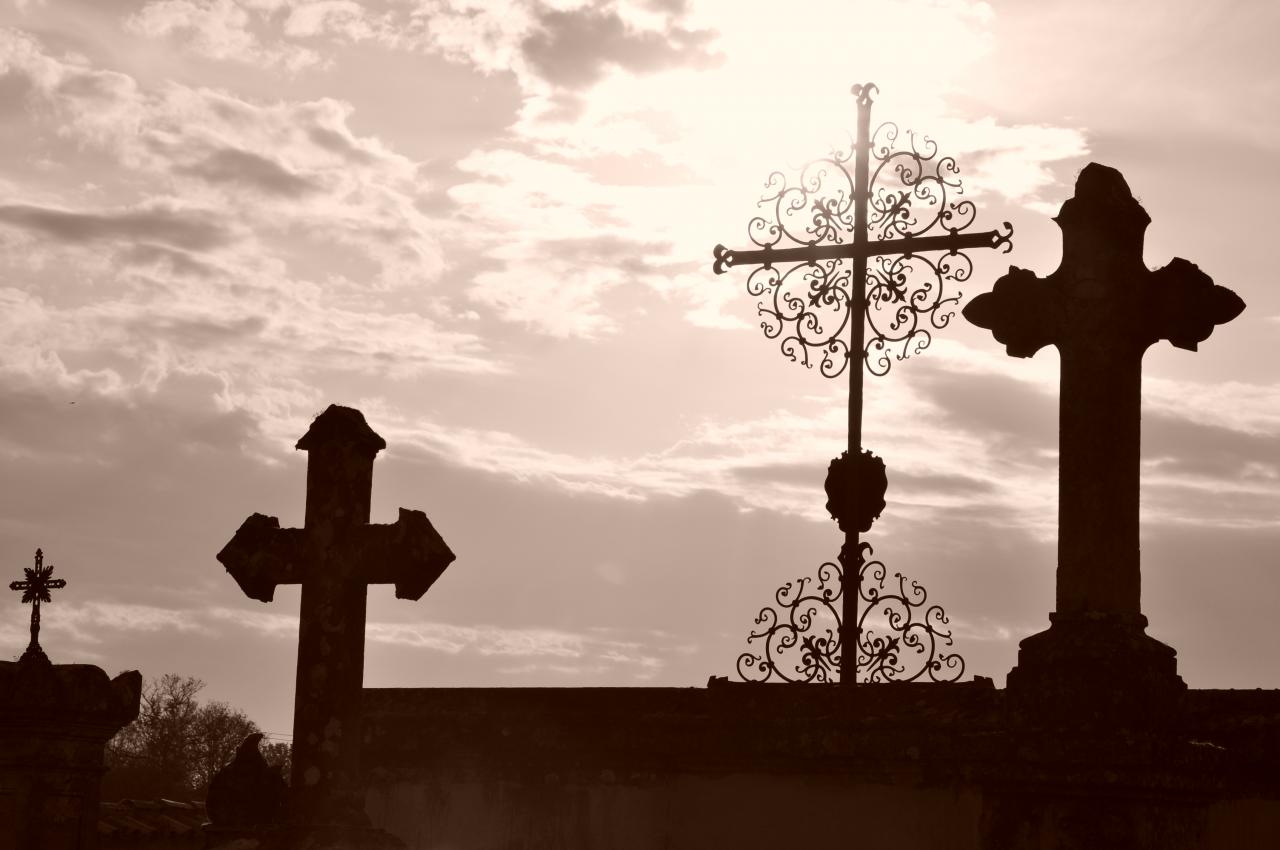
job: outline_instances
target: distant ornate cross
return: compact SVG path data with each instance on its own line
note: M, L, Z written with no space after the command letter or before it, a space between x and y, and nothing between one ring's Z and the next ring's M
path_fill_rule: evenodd
M857 135L852 149L806 165L796 185L788 185L784 174L774 171L765 186L773 192L759 203L774 205L774 221L757 216L747 226L754 249L743 250L714 247L714 272L742 265L757 265L747 280L748 293L762 297L758 309L767 338L778 339L784 354L811 367L810 351L820 357L820 370L826 377L838 377L854 357L861 358L872 375L887 374L893 359L901 360L928 347L933 329L946 327L961 296L946 289L969 279L973 265L963 249L1011 247L1012 225L1004 223L1005 232L963 233L977 218L974 203L953 198L963 193L955 160L938 156L933 140L907 132L906 147L898 150L899 128L888 122L870 132L870 115L875 84L853 86L858 108ZM867 503L880 500L864 480L875 473L862 459L863 372L849 369L848 456L853 473L847 477L850 522L840 521L846 536L840 559L851 592L843 592L841 682L851 686L856 682L858 647L857 576L862 559L859 538L879 512ZM783 272L777 266L795 264ZM846 168L853 159L853 176ZM792 247L779 247L785 238Z
M280 528L277 518L254 513L216 556L249 597L269 603L278 584L302 584L293 735L290 818L305 825L366 825L358 764L366 613L367 585L392 583L399 598L419 600L455 557L423 512L401 508L396 524L369 525L373 460L386 442L369 427L359 410L333 405L315 419L296 447L310 453L307 474L305 528Z
M962 311L969 322L990 330L1011 356L1029 357L1045 345L1056 345L1061 358L1059 488L1059 529L1056 604L1050 629L1022 641L1018 667L1008 676L1011 691L1024 680L1052 674L1068 689L1088 678L1136 692L1177 686L1173 650L1142 633L1147 619L1141 614L1139 535L1141 364L1146 349L1162 339L1192 352L1219 325L1234 319L1245 307L1241 299L1180 257L1154 272L1147 269L1142 258L1144 232L1150 220L1118 170L1091 163L1078 176L1074 197L1065 202L1056 220L1063 234L1062 264L1045 279L1015 266Z
M67 582L63 579L52 579L53 565L44 566L42 549L37 548L34 558L34 568L24 568L25 580L10 582L9 589L23 592L21 602L33 604L30 622L30 642L22 658L45 656L38 640L41 620L40 611L41 602L51 603L50 590L65 588Z

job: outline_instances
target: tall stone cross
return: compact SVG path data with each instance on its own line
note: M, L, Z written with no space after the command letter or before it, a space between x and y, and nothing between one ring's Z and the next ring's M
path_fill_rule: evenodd
M883 376L892 363L928 347L932 330L947 326L961 295L948 289L968 279L973 267L964 249L1011 247L1012 231L964 232L977 218L974 203L958 198L963 192L954 158L938 156L938 146L926 136L901 132L890 121L870 130L875 83L853 86L857 104L857 135L851 150L809 163L793 185L778 171L765 184L774 193L760 200L760 206L773 205L774 220L756 216L747 227L754 248L744 250L715 245L713 271L718 275L732 267L755 265L746 285L749 293L762 297L758 310L766 337L780 340L782 353L809 366L815 354L824 375L837 378L849 365L847 460L837 459L831 470L841 478L828 484L836 514L846 538L839 557L843 568L840 667L840 684L852 687L857 682L859 572L862 562L859 534L868 530L884 505L884 464L862 449L863 369Z
M1141 365L1146 349L1162 339L1191 352L1219 325L1236 318L1245 304L1233 291L1217 285L1193 264L1178 257L1159 270L1148 271L1142 258L1144 232L1150 220L1118 170L1091 163L1078 176L1074 197L1065 202L1055 220L1063 234L1061 266L1046 278L1013 266L990 291L972 300L962 313L971 323L990 330L1011 356L1029 357L1046 345L1055 345L1061 353L1059 527L1056 603L1050 629L1022 641L1018 666L1008 675L1010 692L1033 685L1051 700L1082 684L1164 695L1181 688L1173 650L1146 635L1140 600L1139 514Z
M419 600L455 557L423 512L401 508L395 524L369 524L373 460L386 442L368 426L359 410L332 405L314 420L295 448L309 452L304 528L280 528L277 518L254 513L216 556L248 597L269 603L278 584L302 584L301 596L289 818L297 824L366 825L359 773L360 726L367 592L368 584L394 584L397 598Z

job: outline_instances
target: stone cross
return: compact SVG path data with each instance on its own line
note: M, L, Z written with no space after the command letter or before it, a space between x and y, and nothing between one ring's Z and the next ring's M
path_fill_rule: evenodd
M1059 524L1056 606L1050 630L1023 641L1018 666L1008 677L1011 691L1031 668L1057 665L1059 674L1071 667L1081 674L1091 665L1109 670L1129 681L1157 668L1166 685L1176 679L1173 650L1142 634L1146 624L1140 605L1139 517L1141 363L1146 348L1163 339L1192 352L1218 325L1236 318L1245 305L1233 291L1217 285L1193 264L1180 258L1153 272L1142 261L1144 232L1150 220L1118 170L1091 163L1079 174L1074 197L1064 203L1056 220L1063 233L1062 260L1057 270L1044 279L1016 266L962 311L971 323L990 330L1011 356L1029 357L1045 345L1056 345L1061 358Z
M302 584L295 700L289 819L301 824L366 824L358 762L367 592L368 584L395 584L396 597L418 600L456 557L422 511L400 509L397 523L386 525L369 524L372 470L375 454L386 446L358 410L332 405L315 420L295 448L309 452L304 528L280 528L277 517L251 515L217 556L248 597L269 603L278 584Z
M24 568L25 580L13 581L8 585L11 590L23 592L22 603L28 603L33 605L30 622L30 643L23 655L24 659L45 657L38 640L41 621L40 612L40 602L51 602L50 590L63 588L67 585L65 579L52 579L53 565L43 566L43 551L38 548L34 555L34 568Z

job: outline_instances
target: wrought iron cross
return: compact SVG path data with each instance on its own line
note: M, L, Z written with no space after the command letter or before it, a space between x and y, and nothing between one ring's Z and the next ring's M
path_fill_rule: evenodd
M44 566L42 549L37 548L34 558L34 568L24 568L25 580L10 582L9 589L23 592L21 602L33 604L30 625L30 642L23 657L44 655L38 641L40 625L40 602L51 603L50 590L65 588L67 582L63 579L52 579L53 565Z
M874 83L853 86L858 108L857 135L850 151L838 151L806 165L794 185L780 171L770 174L760 206L773 205L773 222L760 215L749 221L748 236L755 247L744 250L715 246L713 269L718 275L735 266L756 265L747 280L748 293L761 298L757 308L766 338L779 339L781 352L811 368L811 354L820 357L820 370L826 377L839 377L856 355L874 376L888 373L893 359L901 360L928 347L932 330L947 326L962 295L947 288L966 281L972 273L972 262L963 249L1011 247L1012 226L1005 221L1004 231L965 233L977 217L974 203L956 199L963 191L954 158L939 157L936 142L887 122L870 132ZM843 593L841 645L856 647L840 655L841 682L854 685L857 671L858 592ZM861 456L863 389L862 368L849 369L848 456L852 462ZM840 559L845 571L858 576L863 559L857 523L840 522L846 536ZM856 475L845 483L853 515L866 514L866 505L860 506Z

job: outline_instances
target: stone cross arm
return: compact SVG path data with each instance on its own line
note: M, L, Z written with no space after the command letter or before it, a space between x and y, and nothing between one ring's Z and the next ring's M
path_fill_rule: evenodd
M277 584L302 584L312 564L323 564L323 549L340 553L341 559L358 562L358 578L365 584L395 584L397 598L418 600L456 557L422 511L400 508L397 522L390 524L368 524L360 526L338 539L324 539L305 528L281 528L277 518L256 513L248 517L217 557L248 597L265 602L272 601Z
M1243 311L1245 304L1234 291L1216 284L1194 264L1183 258L1174 258L1167 266L1135 277L1127 291L1110 300L1109 326L1120 331L1142 349L1164 338L1176 347L1193 351L1210 336L1215 326L1229 322ZM1032 271L1011 266L1008 273L996 281L991 292L977 296L962 310L966 318L975 325L990 330L1011 356L1030 357L1046 345L1068 343L1074 325L1086 323L1085 332L1099 330L1096 315L1080 316L1078 308L1092 303L1093 299L1076 299L1068 282L1055 275L1040 279Z
M1194 264L1176 256L1169 264L1153 272L1146 280L1152 314L1152 342L1165 338L1176 347L1196 352L1199 343L1207 339L1211 334L1215 325L1224 324L1236 318L1245 308L1245 302L1232 290L1216 284Z

